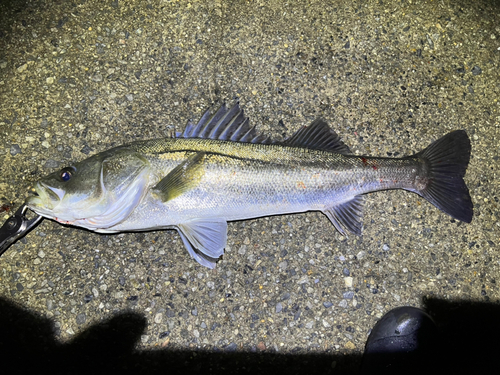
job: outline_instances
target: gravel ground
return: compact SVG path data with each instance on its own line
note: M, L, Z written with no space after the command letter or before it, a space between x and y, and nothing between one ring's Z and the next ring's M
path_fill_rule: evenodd
M75 373L100 361L135 370L165 366L172 372L246 372L274 368L294 373L354 373L371 328L387 310L404 305L427 307L464 356L457 366L486 360L491 336L498 335L499 226L498 165L500 134L500 8L494 1L330 1L115 1L79 0L72 2L45 0L0 4L0 181L1 221L21 204L36 179L56 169L125 142L165 136L172 127L182 130L188 119L197 120L208 107L237 99L260 131L280 140L320 116L327 120L356 154L398 156L414 153L451 130L466 129L472 141L472 157L466 177L475 208L472 224L458 223L412 193L397 191L372 194L366 199L363 236L342 237L322 214L316 212L230 223L226 253L213 272L191 260L175 231L102 235L45 221L0 257L0 321L3 348L22 370L21 352L48 365L66 358Z

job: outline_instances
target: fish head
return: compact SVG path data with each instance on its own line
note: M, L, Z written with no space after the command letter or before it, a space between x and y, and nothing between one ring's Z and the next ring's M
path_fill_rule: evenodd
M42 178L35 185L35 195L29 197L26 202L29 208L42 216L70 223L76 219L86 217L91 217L99 214L102 210L100 205L107 191L102 186L102 171L103 161L97 155L83 161L61 169Z
M110 227L123 220L139 202L147 185L148 167L149 163L142 157L127 150L114 149L107 152L101 153L45 176L36 183L34 189L35 193L27 199L26 204L29 208L38 214L65 224L80 226L93 230Z

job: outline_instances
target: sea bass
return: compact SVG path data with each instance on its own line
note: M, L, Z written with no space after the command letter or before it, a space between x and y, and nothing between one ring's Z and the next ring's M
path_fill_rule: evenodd
M43 178L35 186L36 194L27 198L26 205L40 216L101 233L176 229L190 255L203 266L214 268L218 258L222 256L227 242L227 222L266 216L314 211L323 211L339 232L360 234L362 229L362 213L364 194L387 189L402 189L416 193L455 219L469 223L473 215L473 205L463 177L469 162L471 147L467 133L462 130L453 131L434 142L423 151L403 158L391 158L353 155L339 137L321 118L281 142L257 135L237 103L230 110L224 105L213 114L208 110L196 125L189 122L184 131L173 137L133 142L99 153Z

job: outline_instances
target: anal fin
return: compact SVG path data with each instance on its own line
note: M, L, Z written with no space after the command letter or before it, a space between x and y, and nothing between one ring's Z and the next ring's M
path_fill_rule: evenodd
M178 229L178 232L188 252L191 256L194 259L200 264L210 269L214 269L216 265L216 259L206 257L201 253L198 252L189 241L182 231Z
M177 228L189 253L197 262L206 267L211 268L215 268L215 260L222 256L227 242L227 221L221 218L202 218L198 219L194 219L178 225Z
M348 201L324 210L323 212L330 220L336 228L341 234L346 235L346 230L357 235L361 235L362 229L362 218L363 214L364 196L359 195Z

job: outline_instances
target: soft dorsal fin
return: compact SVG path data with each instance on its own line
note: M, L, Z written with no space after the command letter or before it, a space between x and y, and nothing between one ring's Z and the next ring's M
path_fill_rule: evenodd
M213 115L208 109L204 114L196 126L189 121L184 131L178 136L182 138L198 138L224 140L228 141L252 143L262 143L267 144L272 143L270 139L264 136L257 134L255 127L250 127L249 120L244 114L243 110L239 106L238 101L232 108L228 109L224 103Z
M301 128L294 134L283 142L283 144L289 146L331 151L336 153L345 154L349 154L351 153L348 147L342 142L340 138L328 125L323 119L317 119L308 126Z

